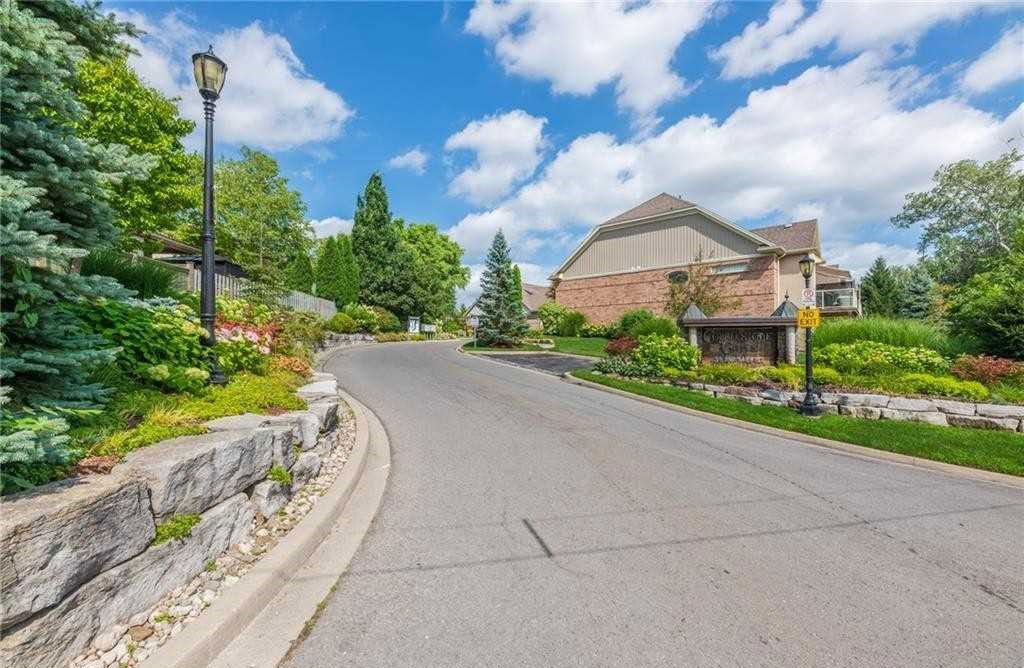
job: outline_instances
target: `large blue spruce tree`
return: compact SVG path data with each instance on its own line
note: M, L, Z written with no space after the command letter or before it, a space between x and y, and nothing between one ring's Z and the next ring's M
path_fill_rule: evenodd
M528 329L515 271L510 259L509 248L503 233L500 229L495 235L486 260L486 269L481 280L482 293L479 302L481 311L477 334L478 339L483 345L500 346L515 346Z

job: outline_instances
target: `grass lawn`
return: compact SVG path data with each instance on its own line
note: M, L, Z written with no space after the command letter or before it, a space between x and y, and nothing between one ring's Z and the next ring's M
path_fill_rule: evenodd
M469 351L473 351L477 350L481 351L502 352L531 351L542 351L543 349L539 346L531 344L522 344L512 347L501 347L477 345L475 341L470 341L462 346L463 350Z
M604 349L608 343L608 339L597 337L563 337L553 336L546 338L551 338L555 343L555 351L564 353L580 355L603 358L608 356Z
M876 449L1012 475L1024 476L1024 435L1009 432L938 426L921 423L884 420L872 420L829 415L816 419L804 418L791 409L769 406L756 406L736 400L714 398L695 391L675 387L607 377L583 370L572 372L574 376L610 387L693 409L795 432L836 440Z

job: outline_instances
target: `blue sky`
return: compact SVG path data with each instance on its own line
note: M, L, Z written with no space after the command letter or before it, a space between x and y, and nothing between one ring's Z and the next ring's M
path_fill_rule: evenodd
M1024 132L1024 11L1018 6L969 3L813 4L782 0L774 3L628 4L354 3L109 3L104 5L148 31L132 63L146 80L169 95L180 96L183 114L198 119L202 109L188 74L189 55L211 43L231 68L217 113L218 151L231 156L243 143L271 152L309 205L309 216L322 232L345 228L363 184L374 169L383 172L394 212L408 221L435 223L463 245L475 270L494 230L504 229L529 280L540 280L565 257L591 226L661 191L684 196L747 226L819 217L827 259L861 271L879 253L899 263L913 262L917 231L894 230L888 223L907 191L926 188L934 168L953 159L991 159Z

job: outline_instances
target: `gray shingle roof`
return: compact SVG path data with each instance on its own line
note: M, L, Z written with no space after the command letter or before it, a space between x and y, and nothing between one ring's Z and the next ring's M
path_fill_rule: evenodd
M628 221L669 212L670 211L689 208L696 204L665 193L662 193L606 221L603 225Z
M801 221L780 225L751 229L750 231L787 250L814 248L819 246L818 228L817 219Z
M549 287L546 285L541 285L522 283L523 299L523 303L526 309L531 312L535 311L544 303L549 300L547 293Z

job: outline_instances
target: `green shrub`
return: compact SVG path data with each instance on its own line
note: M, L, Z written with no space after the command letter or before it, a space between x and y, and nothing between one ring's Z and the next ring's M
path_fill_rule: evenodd
M873 316L860 318L825 318L820 327L815 330L814 339L816 346L826 346L832 344L845 344L867 341L893 346L909 348L913 347L930 349L944 355L949 355L959 351L954 349L956 345L943 329L926 321Z
M568 337L575 337L580 336L583 327L586 323L586 317L581 312L573 310L567 310L562 316L558 324L556 335Z
M634 309L623 314L616 325L616 330L619 335L629 335L637 338L633 328L642 323L654 319L655 315L649 309Z
M285 486L290 486L293 480L292 475L288 470L280 466L273 466L269 471L267 475L267 479Z
M703 382L720 385L737 385L751 383L758 379L759 374L752 368L737 364L708 364L700 366L696 370L699 379Z
M612 374L616 374L628 377L639 377L646 378L659 376L661 372L660 368L652 364L639 362L631 358L621 357L609 357L598 361L592 369L601 373Z
M347 334L353 333L357 330L358 326L355 320L349 315L343 312L335 314L330 320L327 325L328 329L338 333Z
M761 377L765 379L785 386L791 389L798 389L804 387L805 373L802 368L794 366L780 366L778 367L768 366L766 367L760 367L754 370Z
M539 307L537 312L542 324L544 333L548 335L557 335L560 330L561 321L564 316L570 310L566 307L553 301L549 301L544 303Z
M155 532L155 536L152 542L153 545L158 545L171 540L182 540L190 536L194 527L200 523L202 517L198 514L186 514L184 515L175 515L171 517L164 522L156 525Z
M699 364L701 357L701 350L677 336L646 335L639 338L638 343L631 355L631 360L642 366L651 365L660 371L669 367L682 371L693 369Z
M398 317L383 307L375 306L370 308L375 318L376 331L383 332L398 332L403 331L402 323Z
M1024 360L1024 307L1021 302L1024 291L1024 227L1020 227L1014 251L988 271L975 275L951 294L948 314L954 333L977 341L985 353L1016 359Z
M612 338L617 328L616 323L607 324L585 323L580 331L580 336L598 338Z
M633 326L629 333L636 338L648 335L657 335L667 337L678 336L679 332L678 328L672 320L662 317L653 317L653 318L642 321Z
M980 383L973 381L963 381L947 376L936 376L924 373L909 373L901 376L892 386L891 391L902 393L955 397L975 401L983 401L989 397L989 391Z
M179 278L182 272L162 262L127 254L111 249L95 249L82 259L80 270L81 275L86 276L96 275L112 277L124 287L134 291L139 299L147 299L155 297L174 297L179 291Z
M358 331L365 333L374 333L378 331L377 326L377 316L370 307L358 304L347 304L341 311L352 318L356 323Z
M815 365L813 372L815 382L820 385L838 385L842 382L842 377L840 373L834 369L826 367Z
M261 327L269 325L278 315L278 310L266 304L245 299L235 298L219 295L216 299L216 308L218 320Z
M298 311L284 311L279 316L277 323L278 327L272 343L272 351L279 354L308 356L310 351L322 345L325 339L328 326L327 321L318 314L312 312Z
M899 347L872 341L859 341L851 344L829 344L816 353L816 358L825 364L843 372L851 373L884 374L896 370L931 373L945 373L949 368L949 362L932 349L920 347Z
M247 340L219 340L213 348L220 367L225 374L230 375L242 372L261 373L265 371L267 361L266 356L262 353L257 345Z

